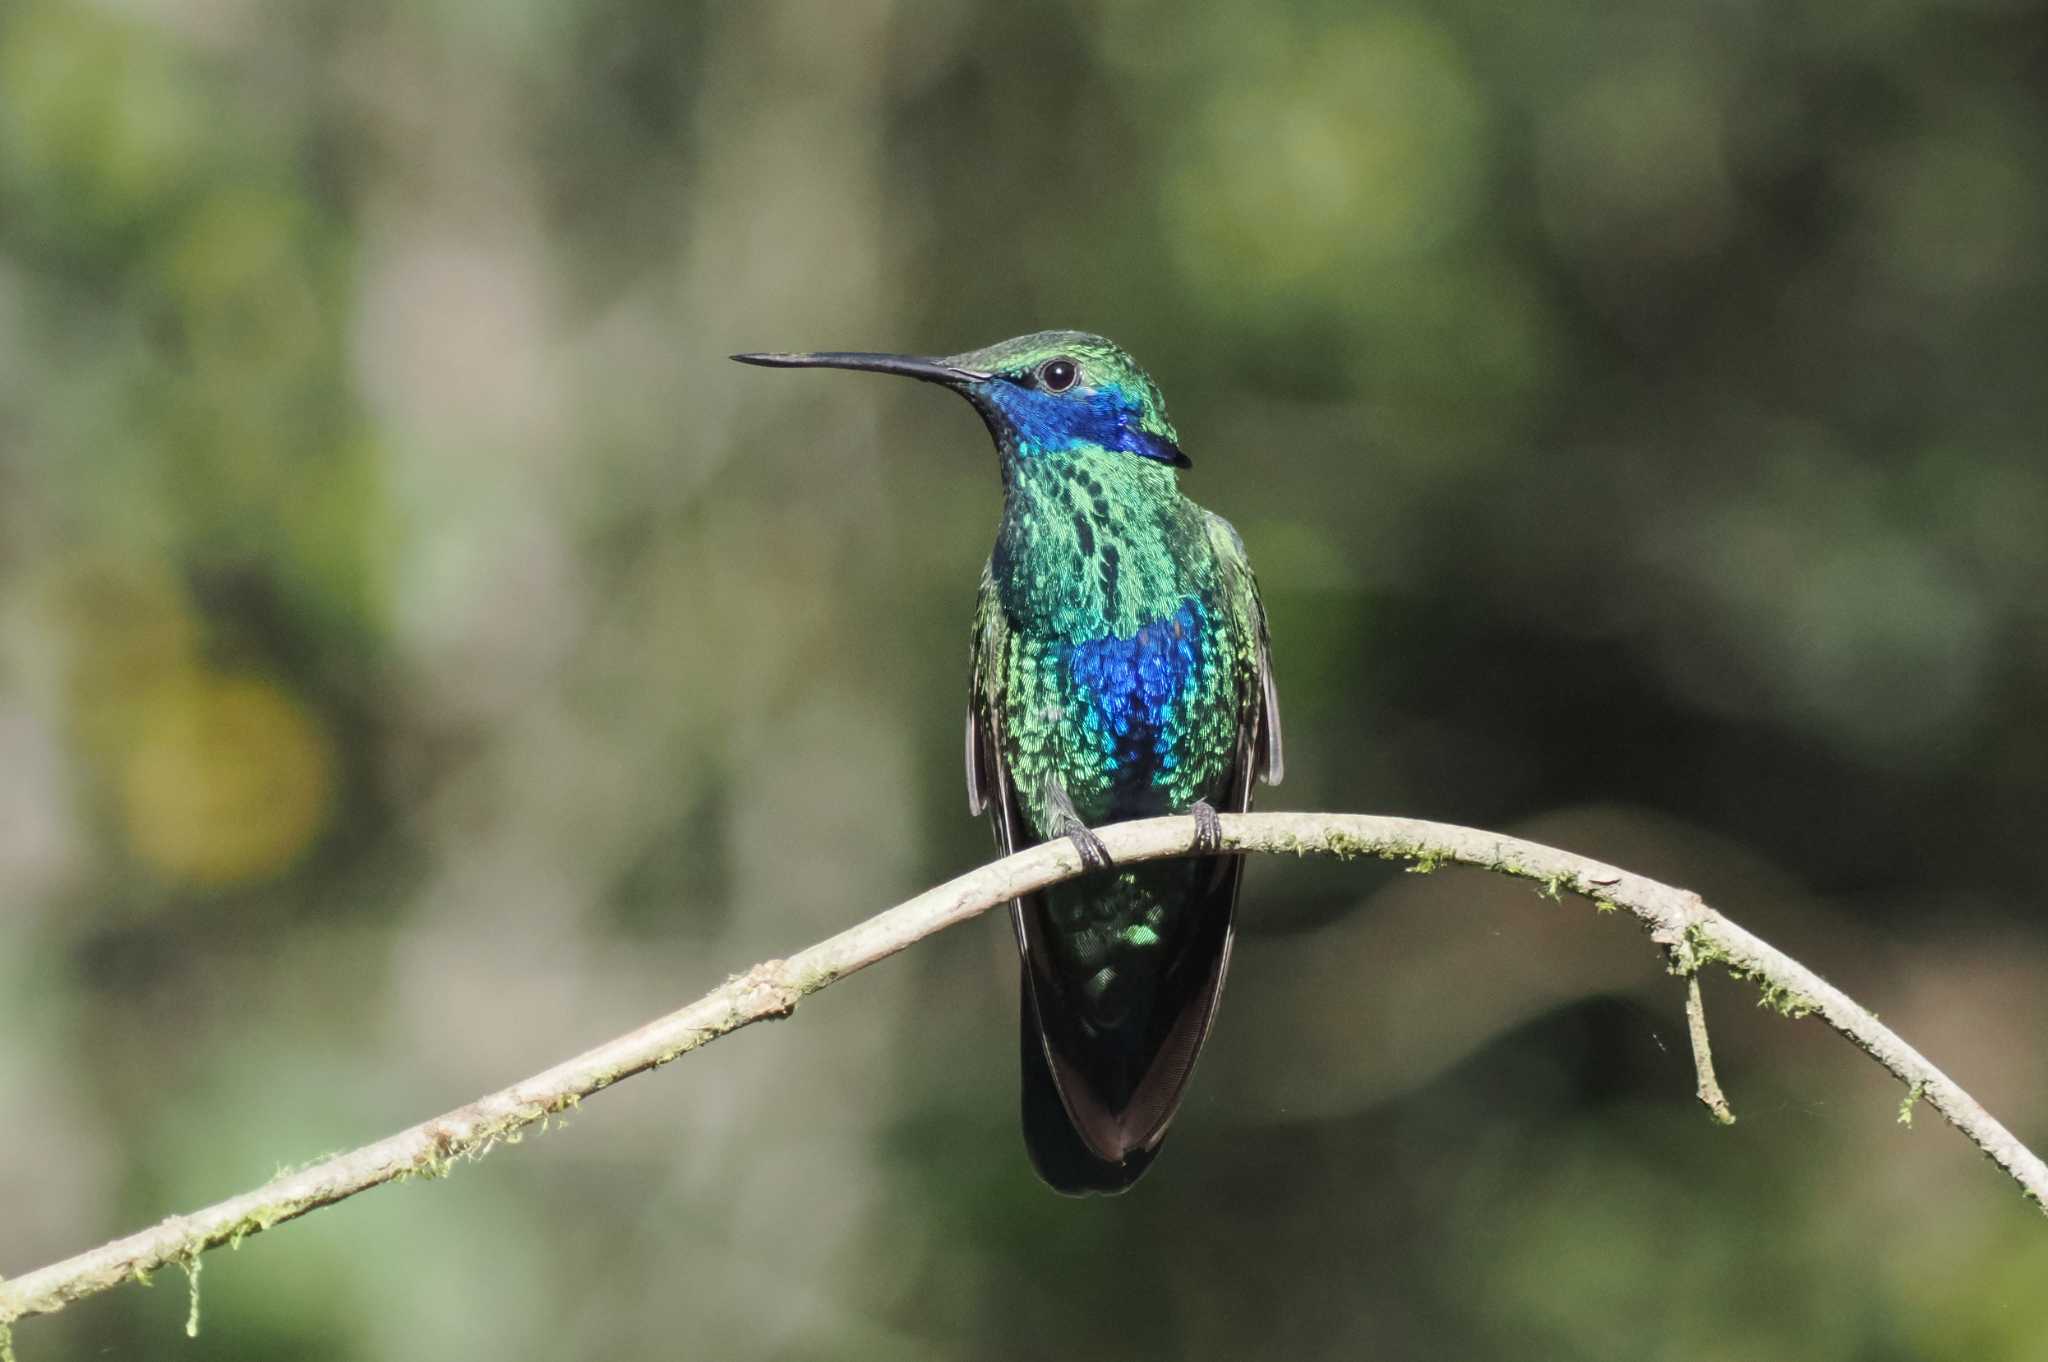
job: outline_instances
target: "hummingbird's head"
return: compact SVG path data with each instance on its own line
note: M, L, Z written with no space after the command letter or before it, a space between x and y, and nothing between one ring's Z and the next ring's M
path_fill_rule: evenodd
M981 414L1006 461L1077 452L1126 455L1178 468L1191 466L1179 446L1158 387L1129 354L1104 337L1073 331L1044 331L972 351L939 358L852 352L734 355L741 362L777 367L832 367L891 373L938 383L964 395Z

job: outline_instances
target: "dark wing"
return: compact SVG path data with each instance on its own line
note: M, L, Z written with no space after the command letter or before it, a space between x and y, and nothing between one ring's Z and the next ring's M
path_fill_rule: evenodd
M989 568L985 565L981 580L971 650L971 677L966 719L965 765L970 814L989 812L1000 851L1006 855L1017 849L1017 827L1009 796L1007 772L1002 759L1001 706L1004 656L1008 646L1009 628L996 593Z
M1270 635L1265 609L1241 539L1227 520L1205 511L1213 549L1225 575L1229 595L1247 632L1255 639L1255 682L1242 696L1240 711L1241 750L1252 758L1242 769L1240 810L1248 809L1250 784L1254 779L1277 786L1284 777L1284 757L1277 692L1272 668Z
M1000 748L995 727L995 695L991 694L991 684L999 681L1001 656L1006 645L1008 630L996 596L989 568L985 565L981 580L971 646L970 688L967 708L965 762L970 814L979 815L1000 801Z
M965 730L965 764L970 814L988 814L999 853L1007 856L1024 843L1023 825L1012 795L1006 763L1003 758L1002 702L1005 657L1010 629L996 592L989 567L985 564L979 590L971 650L971 674ZM1021 953L1025 948L1020 902L1012 902L1012 917Z

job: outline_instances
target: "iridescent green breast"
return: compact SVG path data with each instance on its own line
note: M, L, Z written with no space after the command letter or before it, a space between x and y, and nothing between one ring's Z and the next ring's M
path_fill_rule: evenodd
M1253 640L1246 638L1233 610L1191 594L1128 633L1068 639L1012 630L1004 666L1004 743L1011 780L1036 836L1050 833L1042 794L1047 776L1056 777L1084 819L1091 824L1182 811L1198 799L1222 800L1238 755L1239 717L1252 677Z
M1020 811L1038 838L1055 831L1046 806L1045 782L1056 778L1088 824L1181 811L1198 799L1222 802L1236 761L1247 700L1258 686L1255 606L1219 558L1208 514L1178 494L1171 470L1128 454L1081 450L1017 456L1009 465L1003 522L990 564L987 608L999 612L1000 656L983 659L996 670L988 701L999 717L1004 760Z

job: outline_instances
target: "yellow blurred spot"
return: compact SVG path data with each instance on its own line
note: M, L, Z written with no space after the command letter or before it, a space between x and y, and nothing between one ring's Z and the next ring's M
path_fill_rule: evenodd
M157 696L121 774L122 809L132 850L164 877L212 888L272 877L287 869L316 839L328 816L333 790L333 750L327 734L291 696L264 679L202 674Z

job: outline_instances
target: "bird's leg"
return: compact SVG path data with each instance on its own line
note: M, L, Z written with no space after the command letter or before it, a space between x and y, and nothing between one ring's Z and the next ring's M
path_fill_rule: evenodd
M1198 799L1186 810L1196 820L1196 833L1193 849L1197 853L1213 855L1222 851L1222 831L1219 813L1206 800Z
M1073 843L1086 871L1098 871L1109 868L1113 862L1104 844L1087 826L1056 776L1048 775L1046 779L1045 798L1053 833L1065 837Z

